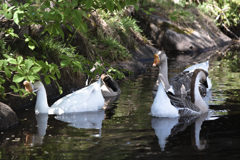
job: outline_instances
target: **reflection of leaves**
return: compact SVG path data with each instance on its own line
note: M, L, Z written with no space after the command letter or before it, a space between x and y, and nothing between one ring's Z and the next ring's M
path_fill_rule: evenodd
M239 70L232 72L234 71L230 68L233 67L237 68L233 62L233 59L229 57L226 58L220 62L215 62L212 66L209 71L209 76L210 76L213 87L213 89L214 99L212 103L217 104L221 104L225 102L227 100L229 100L236 103L236 102L240 102L240 81L239 76L240 78L240 74Z

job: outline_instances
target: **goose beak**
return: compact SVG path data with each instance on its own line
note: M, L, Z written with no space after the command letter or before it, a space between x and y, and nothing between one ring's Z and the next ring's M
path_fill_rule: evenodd
M24 81L23 84L25 86L25 90L28 92L33 92L33 88L30 82L26 81Z
M158 65L160 62L160 60L158 54L155 54L154 57L154 61L152 66L154 67Z

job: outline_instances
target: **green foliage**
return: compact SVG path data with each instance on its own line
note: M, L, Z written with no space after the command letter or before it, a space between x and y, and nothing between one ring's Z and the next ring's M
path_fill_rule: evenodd
M130 17L124 15L124 12L113 12L113 14L110 14L105 12L101 10L98 10L99 16L105 21L108 26L108 31L103 30L98 30L98 36L97 38L91 37L90 42L94 45L92 46L96 46L96 50L104 57L112 61L116 61L119 60L121 61L126 60L131 58L131 56L126 48L134 48L135 44L135 39L134 41L133 34L135 33L139 35L142 39L146 39L141 34L142 31L137 24L136 20ZM98 47L98 46L102 46L103 47Z
M17 92L21 95L26 92L25 91L24 89L19 88L19 83L23 81L24 80L32 81L33 82L37 80L40 80L40 74L44 75L46 77L56 80L55 74L56 75L60 75L60 72L57 65L53 64L48 64L48 62L40 61L37 60L33 57L27 57L29 58L24 60L22 56L12 56L5 54L2 55L6 58L0 60L0 69L5 72L5 76L6 76L8 80L15 83L16 84L9 87L15 91L13 92ZM1 91L2 93L5 89L1 87L5 82L4 80L0 80ZM44 80L47 84L49 81Z
M228 53L227 51L225 58L224 56L223 62L225 62L224 65L225 63L227 68L228 67L231 71L232 72L239 72L240 70L240 52L238 51L234 51L236 52L229 51Z
M127 34L130 32L130 28L131 28L136 32L141 33L142 31L137 24L137 21L136 20L132 18L127 16L128 17L123 17L120 21L119 23L120 27L121 28L122 28L126 35Z
M189 18L191 14L187 11L182 10L178 10L173 12L169 15L169 16L172 21L176 21L180 18L184 20L184 19L188 19Z
M13 38L18 38L20 37L16 34L14 32L13 28L10 28L6 30L6 34L5 35L6 37L11 36Z
M238 2L234 2L231 0L221 0L217 1L207 1L199 5L198 8L200 8L202 12L215 19L216 24L220 26L222 23L228 26L234 25L235 26L239 23L240 17L240 4L236 3Z
M142 0L144 11L147 14L151 14L151 12L154 12L158 10L158 12L168 17L173 21L175 21L179 22L184 20L185 21L191 22L194 18L193 13L192 15L188 9L189 7L190 9L192 5L189 4L185 1L187 0L180 0L179 3L175 3L171 0L157 0L153 1L149 0ZM158 8L160 9L157 9Z
M105 50L98 50L103 57L112 61L121 60L125 60L130 58L131 56L126 48L121 45L117 40L112 37L108 36L103 36L102 34L102 37L98 40L102 45L106 45L107 47L107 49Z
M41 35L47 33L53 38L45 38L39 41L28 35L24 34L24 41L33 52L36 57L26 57L11 53L7 47L6 49L6 43L4 39L0 39L0 49L4 58L0 62L1 73L0 78L0 91L3 96L5 89L3 86L6 80L15 83L9 87L15 92L17 92L21 95L26 92L23 89L19 88L19 84L24 80L28 80L33 82L40 79L40 75L42 75L46 84L48 84L52 81L55 81L61 77L60 69L69 68L75 72L80 72L94 77L94 74L101 74L105 68L110 66L108 63L100 61L97 57L95 62L91 62L81 55L77 54L75 48L62 42L56 41L55 37L60 37L63 41L66 36L60 26L64 26L72 32L72 26L76 29L75 33L79 32L83 33L87 33L87 25L84 20L89 18L88 13L97 9L103 10L107 13L121 11L126 5L134 5L137 10L138 6L136 4L139 0L127 0L123 1L115 0L110 0L104 1L100 0L89 0L83 1L75 0L71 1L53 0L48 1L40 0L36 1L30 0L26 0L26 4L20 4L15 1L12 2L10 7L5 3L0 4L0 14L4 14L6 18L11 19L20 26L41 25L45 28ZM128 50L113 38L107 36L101 39L101 43L108 45L113 54L116 51L116 55L109 54L114 59L116 58L125 59L129 58ZM12 28L5 31L5 37L17 38L17 39L21 40ZM115 68L111 68L108 72L112 74L114 72L115 77L120 78L124 77L122 72ZM93 67L96 61L104 65L100 66L97 66L93 73L88 69ZM136 26L132 26L133 29L140 30ZM40 54L36 51L43 51L44 54ZM60 93L62 93L61 88L58 84ZM133 20L129 19L132 24Z

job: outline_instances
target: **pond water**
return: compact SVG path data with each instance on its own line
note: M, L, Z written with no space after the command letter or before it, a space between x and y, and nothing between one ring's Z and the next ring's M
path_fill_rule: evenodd
M16 112L21 122L18 125L0 133L0 159L95 159L109 159L113 160L122 159L213 159L240 159L240 95L240 85L239 81L240 74L231 72L224 66L217 61L210 71L210 76L212 80L212 90L205 99L210 108L209 113L194 119L166 118L154 118L148 115L151 106L153 102L152 92L152 88L157 78L158 68L150 68L143 74L134 79L131 79L131 85L125 82L119 83L122 93L118 100L112 103L106 105L107 109L96 112L92 112L73 114L68 114L57 116L39 115L35 116L34 111L34 105ZM174 68L169 67L169 76L171 77L184 69Z

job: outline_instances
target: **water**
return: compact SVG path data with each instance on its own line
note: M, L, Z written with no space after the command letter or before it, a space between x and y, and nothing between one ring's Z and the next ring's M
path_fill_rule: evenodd
M205 100L209 104L210 108L209 114L205 114L198 118L187 119L173 118L153 118L148 115L153 100L151 90L157 78L158 68L151 68L145 73L131 80L131 85L124 82L120 83L122 93L118 100L105 106L109 109L96 112L92 112L55 116L41 115L35 116L34 111L34 106L23 109L17 112L20 122L17 126L13 127L6 131L0 133L0 159L105 159L115 159L201 159L240 159L240 155L239 151L240 147L240 101L239 97L240 93L239 73L232 73L219 63L215 63L214 69L210 70L210 75L213 84L212 91ZM169 73L170 77L183 70L169 67Z

